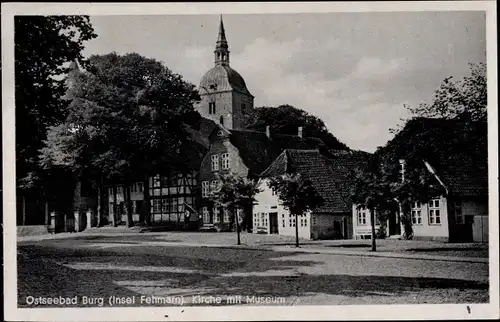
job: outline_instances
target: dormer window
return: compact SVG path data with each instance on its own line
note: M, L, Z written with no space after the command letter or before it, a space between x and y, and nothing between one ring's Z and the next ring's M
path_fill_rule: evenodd
M214 114L216 113L216 109L215 102L210 102L209 105L209 114Z

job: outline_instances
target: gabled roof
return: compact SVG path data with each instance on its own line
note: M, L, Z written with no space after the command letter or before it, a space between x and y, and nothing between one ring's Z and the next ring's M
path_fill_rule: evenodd
M280 154L276 159L260 176L263 178L267 178L286 174L299 173L303 179L310 180L317 191L324 198L324 203L315 209L314 212L333 213L339 213L350 212L352 208L352 202L350 197L351 189L354 184L353 170L364 168L370 154L364 152L352 151L330 151L329 156L325 156L318 150L299 150L287 149Z
M252 174L257 175L264 171L279 154L286 149L315 149L324 144L320 139L314 138L303 138L298 136L277 134L271 135L271 139L267 137L266 133L262 132L242 130L229 130L230 134L229 138L231 143L239 150L240 156L245 164L249 169Z
M409 121L403 130L404 134L398 135L389 142L386 149L394 148L398 149L402 142L409 142L409 140L418 140L420 145L424 146L421 155L422 159L430 164L435 169L436 174L443 183L450 194L463 197L482 196L488 196L487 124L485 122L469 121L458 119L447 119L425 118L421 117ZM406 151L400 150L403 159Z

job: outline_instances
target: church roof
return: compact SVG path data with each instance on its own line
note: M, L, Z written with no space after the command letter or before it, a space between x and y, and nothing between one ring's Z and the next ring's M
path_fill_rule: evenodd
M229 57L230 53L223 22L221 17L218 36L214 53L215 55L215 67L214 67L205 73L200 82L199 91L201 95L215 92L234 91L254 97L249 91L243 78L240 74L229 66Z
M248 95L253 96L249 91L243 78L239 73L227 65L217 65L208 71L202 78L200 83L199 90L200 94L206 94L213 91L215 92L226 91L235 91L244 94Z

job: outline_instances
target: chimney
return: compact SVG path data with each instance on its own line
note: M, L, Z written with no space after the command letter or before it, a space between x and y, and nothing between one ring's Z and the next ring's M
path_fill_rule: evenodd
M266 136L270 139L271 138L270 135L270 127L268 124L266 127Z
M298 133L297 135L302 138L303 136L303 127L301 126L299 127L298 128Z

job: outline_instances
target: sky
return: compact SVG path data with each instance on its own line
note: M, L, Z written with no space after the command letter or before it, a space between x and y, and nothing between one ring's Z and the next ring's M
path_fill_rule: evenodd
M223 19L230 50L230 65L243 76L250 91L255 97L255 106L276 106L288 103L321 118L331 133L351 148L372 152L393 137L389 130L398 126L408 115L404 105L415 106L423 102L430 102L443 79L449 76L459 79L469 74L469 63L486 62L486 15L480 11L373 12L282 14L224 14ZM184 79L198 86L203 74L214 66L213 53L218 32L220 15L156 15L152 16L91 16L91 22L99 37L86 43L85 56L115 52L122 54L133 52L162 61L174 72L183 75Z

